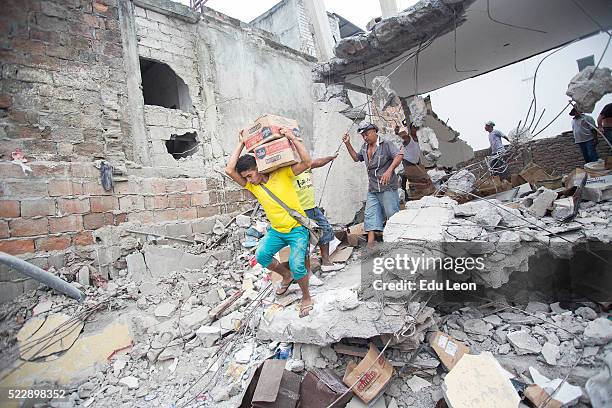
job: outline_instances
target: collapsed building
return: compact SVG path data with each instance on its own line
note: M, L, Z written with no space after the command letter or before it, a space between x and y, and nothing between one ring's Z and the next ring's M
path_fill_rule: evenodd
M362 298L364 249L358 226L339 228L334 260L351 261L344 271L318 275L312 282L317 306L306 319L296 319L297 292L280 299L271 292L275 277L253 262L252 249L245 243L265 231L266 223L248 194L226 178L221 171L245 123L268 111L297 119L308 148L317 157L337 150L341 135L380 106L378 120L384 137L393 138L389 117L405 117L413 97L473 75L453 62L453 34L491 40L466 60L476 65L512 31L469 10L490 11L485 1L421 1L407 11L375 23L369 32L362 32L340 16L326 13L319 1L284 1L248 24L206 8L197 11L166 0L69 2L65 1L8 2L2 17L1 158L0 250L19 257L69 282L88 297L80 304L0 264L3 338L2 384L26 387L58 385L68 393L66 405L243 406L254 373L269 356L290 353L285 372L332 369L338 373L367 355L370 341L382 351L395 373L378 396L378 406L433 406L467 384L453 386L450 365L427 335L440 330L473 354L490 352L520 384L535 383L550 393L563 386L562 405L605 402L603 355L609 355L612 330L603 306L591 299L569 304L549 301L557 295L517 291L528 270L559 263L593 261L585 246L611 242L609 182L592 186L578 206L553 175L531 179L527 161L510 160L511 174L523 174L512 187L496 181L465 185L456 172L438 174L436 196L411 202L387 224L383 239L389 244L440 243L469 242L471 254L486 254L492 267L487 274L471 273L468 279L484 287L485 304L465 300L461 309L420 296L390 301L392 294L366 299ZM361 208L366 189L357 166L342 154L332 169L314 171L319 197L331 220L348 225ZM480 65L477 75L594 32L589 22L573 21L567 6L544 1L533 7L553 10L556 17L537 26L552 34L532 43L526 33L484 65ZM432 112L431 101L424 99L423 121L437 136L440 168L468 168L480 182L484 179L474 167L483 160ZM377 100L376 78L385 78L405 58L384 98ZM544 171L568 173L577 166L566 160L562 169L546 162ZM522 7L503 6L494 9L511 20ZM590 5L608 22L612 17L602 1ZM538 140L528 143L529 158L538 164ZM484 192L498 194L485 200L469 201ZM477 26L502 30L484 36ZM572 223L561 221L576 209ZM398 102L385 106L393 93ZM362 406L355 396L350 406Z

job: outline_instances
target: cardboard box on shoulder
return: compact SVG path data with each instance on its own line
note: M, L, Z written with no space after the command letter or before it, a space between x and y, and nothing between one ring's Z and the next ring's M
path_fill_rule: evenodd
M294 145L285 137L275 140L257 147L254 151L258 170L261 173L268 173L281 167L288 166L300 162L300 158Z
M266 114L256 119L252 126L242 129L241 133L241 139L244 143L247 151L251 152L259 146L272 141L284 137L280 133L280 128L285 127L293 130L294 134L299 137L299 126L297 121L279 116Z

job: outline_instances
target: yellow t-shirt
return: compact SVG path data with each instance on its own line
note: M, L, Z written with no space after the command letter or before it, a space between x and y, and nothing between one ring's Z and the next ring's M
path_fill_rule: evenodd
M296 191L301 205L304 210L308 210L315 207L315 192L314 187L312 181L312 171L309 169L299 174L293 178L293 185Z
M257 199L262 206L271 225L275 230L281 233L287 233L300 224L282 207L259 185L254 185L247 182L245 188L251 192ZM305 213L301 206L297 193L292 184L292 180L295 176L290 166L286 166L278 169L270 173L268 182L263 184L290 208L296 210L305 216Z

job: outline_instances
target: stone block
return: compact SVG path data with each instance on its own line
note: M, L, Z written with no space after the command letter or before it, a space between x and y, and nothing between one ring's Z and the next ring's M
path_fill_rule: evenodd
M47 234L49 231L49 224L47 218L30 219L26 219L20 218L20 219L9 220L9 225L11 236L16 237L21 237L41 235Z
M41 216L51 215L55 215L55 201L51 199L39 199L35 200L25 200L21 202L21 213L22 217Z

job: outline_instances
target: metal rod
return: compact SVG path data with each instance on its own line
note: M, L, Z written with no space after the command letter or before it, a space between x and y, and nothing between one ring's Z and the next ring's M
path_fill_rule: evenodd
M6 253L0 251L0 262L9 266L21 273L52 288L61 293L81 302L85 299L86 295L75 287L58 277L28 262Z

